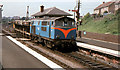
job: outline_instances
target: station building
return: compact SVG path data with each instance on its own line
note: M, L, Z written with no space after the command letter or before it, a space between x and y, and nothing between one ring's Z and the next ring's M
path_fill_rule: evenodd
M44 9L44 6L42 6L44 5L40 6L40 11L32 15L34 18L42 18L46 17L44 18L49 17L57 17L68 16L72 16L72 15L66 12L55 7L51 7L51 8Z

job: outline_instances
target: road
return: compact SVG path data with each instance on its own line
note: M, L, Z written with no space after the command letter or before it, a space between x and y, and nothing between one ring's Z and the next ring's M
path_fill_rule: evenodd
M0 49L2 48L2 61L1 62L3 66L3 68L49 68L49 67L40 61L33 57L33 56L26 52L18 46L12 42L4 36L0 36L0 39L2 39L2 47Z

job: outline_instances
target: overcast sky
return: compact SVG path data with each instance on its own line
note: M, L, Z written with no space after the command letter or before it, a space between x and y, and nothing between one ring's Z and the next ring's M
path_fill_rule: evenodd
M52 7L56 7L72 14L74 13L72 12L67 11L70 9L72 9L70 10L74 9L77 0L0 0L0 4L3 4L3 16L25 16L26 14L26 6L30 6L30 10L28 11L30 11L30 15L31 15L39 11L40 11L40 5L44 5L46 9L47 8ZM92 13L93 13L94 8L95 8L101 4L102 4L103 1L107 2L112 0L80 0L82 4L81 5L81 15L84 15L89 12Z
M75 0L0 0L0 2L73 2L77 0ZM83 2L98 2L109 1L111 0L80 0Z

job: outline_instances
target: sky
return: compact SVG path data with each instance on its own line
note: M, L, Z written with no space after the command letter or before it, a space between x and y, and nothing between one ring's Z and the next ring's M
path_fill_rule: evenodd
M65 11L72 14L74 13L67 10L71 9L70 10L74 9L77 0L0 0L0 4L4 5L3 6L3 16L8 16L6 17L13 16L19 16L23 17L21 16L26 16L26 7L29 6L30 6L29 13L30 11L30 16L35 13L39 11L40 11L40 6L43 5L46 7L44 8L55 7L56 7ZM81 6L80 13L82 16L89 12L92 13L93 13L94 8L95 8L101 4L102 4L103 1L107 2L112 0L80 0L81 2Z
M0 0L0 2L73 2L77 0L75 0ZM111 0L80 0L83 2L98 2L109 1Z

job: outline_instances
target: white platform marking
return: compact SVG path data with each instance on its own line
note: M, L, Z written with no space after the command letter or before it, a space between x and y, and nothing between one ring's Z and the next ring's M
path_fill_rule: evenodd
M104 48L97 46L87 44L83 43L77 42L77 45L82 47L90 49L104 53L115 56L120 57L120 52L118 51L113 50L105 48Z
M62 68L64 70L63 68L50 60L38 53L29 48L23 44L16 40L10 36L6 36L6 37L15 43L29 53L35 57L39 60L46 64L47 65L51 68L54 69L55 68ZM56 70L57 69L55 69L55 70Z
M5 35L2 33L0 33L0 36Z

